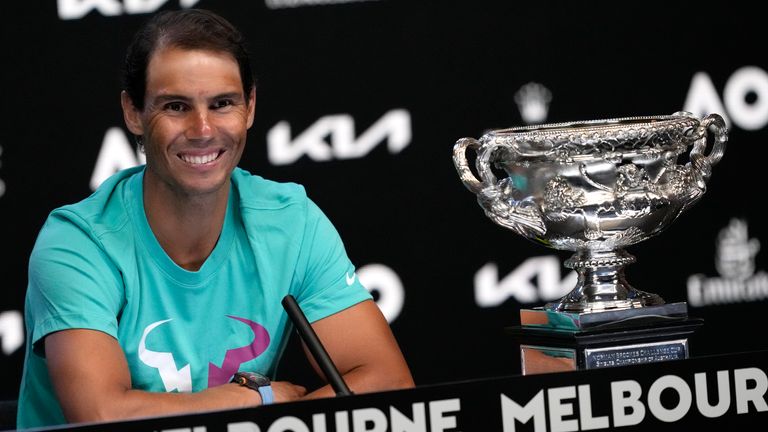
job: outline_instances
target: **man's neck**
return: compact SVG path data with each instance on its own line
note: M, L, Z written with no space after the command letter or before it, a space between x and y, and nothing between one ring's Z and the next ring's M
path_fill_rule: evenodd
M190 271L197 271L209 256L216 245L222 230L227 205L229 190L229 181L221 190L203 195L188 196L177 192L147 171L144 180L144 206L147 219L154 235L168 256L179 266Z

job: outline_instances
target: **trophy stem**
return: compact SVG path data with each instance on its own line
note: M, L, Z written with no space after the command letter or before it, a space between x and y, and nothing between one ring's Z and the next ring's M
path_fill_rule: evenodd
M622 249L608 251L594 251L586 250L578 251L564 263L566 267L574 269L578 275L578 281L576 286L573 290L556 302L545 304L545 309L563 312L594 312L608 310L616 310L661 305L665 303L659 295L637 290L628 283L624 274L624 267L634 262L636 258Z

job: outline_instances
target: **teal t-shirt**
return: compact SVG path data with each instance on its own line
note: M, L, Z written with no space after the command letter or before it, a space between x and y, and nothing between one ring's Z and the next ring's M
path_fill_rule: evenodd
M247 370L273 376L288 338L291 323L280 303L286 294L293 295L311 323L372 297L356 278L354 268L334 227L298 184L272 182L237 168L233 173L224 226L215 248L198 271L188 271L175 264L161 247L150 228L143 207L143 166L117 172L84 201L53 210L42 228L30 258L25 310L27 337L24 371L19 395L17 427L25 428L66 423L50 382L41 341L48 333L75 328L99 330L116 338L126 355L134 388L157 392L193 392L228 382L237 370Z

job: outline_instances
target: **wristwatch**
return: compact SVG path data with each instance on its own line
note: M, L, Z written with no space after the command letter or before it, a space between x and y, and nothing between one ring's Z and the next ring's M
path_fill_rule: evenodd
M262 400L262 405L267 405L274 402L274 396L270 379L263 375L252 372L241 372L243 371L234 374L232 381L230 381L257 391L260 393Z

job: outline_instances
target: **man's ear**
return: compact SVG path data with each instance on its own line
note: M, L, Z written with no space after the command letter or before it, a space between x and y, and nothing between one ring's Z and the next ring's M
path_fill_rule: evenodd
M250 95L247 110L248 108L248 113L247 128L249 129L252 125L254 120L255 110L256 99L255 86L250 89Z
M121 104L123 112L124 120L129 131L135 135L139 136L144 135L143 126L140 120L140 112L134 105L132 100L126 91L121 91Z

